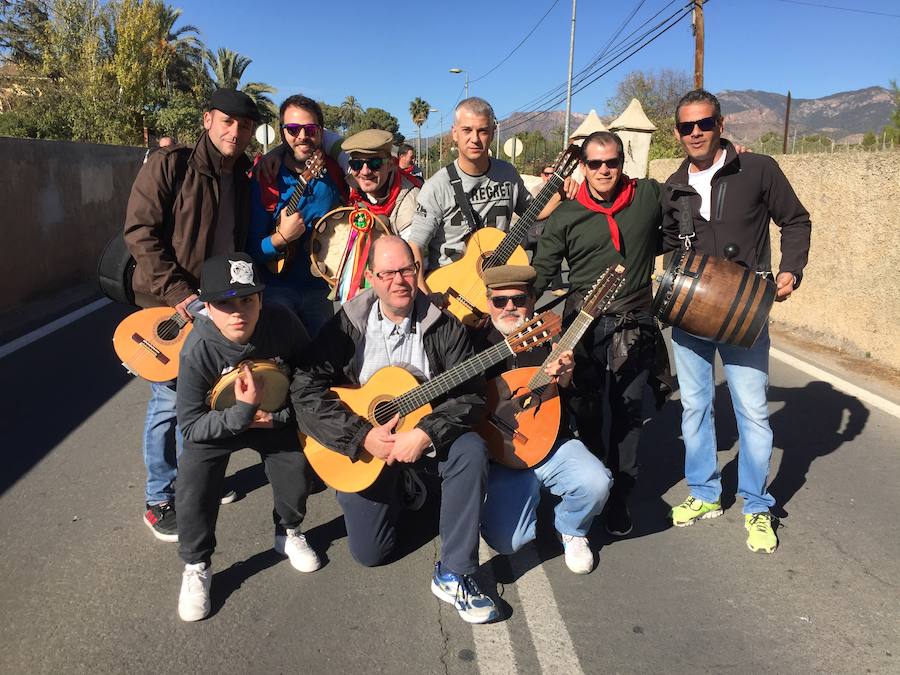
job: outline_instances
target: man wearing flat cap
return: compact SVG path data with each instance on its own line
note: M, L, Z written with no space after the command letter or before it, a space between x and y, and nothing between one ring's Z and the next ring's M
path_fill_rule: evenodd
M495 463L490 464L485 503L482 512L481 536L495 551L510 555L536 537L537 510L543 490L561 498L554 510L554 524L564 548L567 567L576 574L587 574L594 568L594 555L586 537L594 518L601 513L608 498L612 483L610 472L581 441L570 437L567 423L563 418L556 441L546 459L533 468L515 469ZM470 331L476 353L489 348L517 331L533 313L535 298L533 284L537 274L531 266L504 265L484 270L484 279L487 290L490 323ZM564 351L549 363L550 346L542 345L512 357L485 373L489 381L512 369L539 366L552 378L564 399L572 377L573 357L572 351Z
M343 148L349 157L349 182L351 186L350 201L351 205L364 206L385 221L394 232L405 239L409 236L409 226L415 213L419 186L402 171L392 154L393 135L387 131L370 128L344 139Z
M189 322L198 306L198 282L202 264L207 258L244 249L250 217L249 180L250 160L243 154L261 115L250 96L232 89L218 89L213 94L203 118L204 130L193 147L175 145L152 153L137 175L128 201L124 230L125 241L136 262L133 278L135 301L142 306L170 306ZM172 441L172 428L175 424L175 386L173 382L152 383L143 439L143 450L147 473L145 522L157 538L164 541L178 541L174 506L174 486L176 474L176 446L181 449L181 436L177 427Z

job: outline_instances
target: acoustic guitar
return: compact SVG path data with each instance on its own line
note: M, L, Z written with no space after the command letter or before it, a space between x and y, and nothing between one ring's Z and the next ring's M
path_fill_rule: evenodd
M575 169L580 159L581 148L573 144L557 157L553 174L529 206L525 214L505 233L493 227L484 227L475 231L467 240L465 253L459 260L434 270L427 275L426 281L431 292L444 294L447 304L446 310L468 325L474 325L487 314L486 288L483 281L483 269L509 264L525 265L529 263L527 255L520 245L538 216L552 197L563 185L564 181Z
M546 366L556 360L561 352L573 349L596 318L607 310L626 280L622 264L606 269L588 293L577 316L541 366L519 368L506 372L488 383L487 394L488 414L477 430L486 439L491 457L494 461L514 469L526 469L537 465L547 456L556 441L560 427L561 405L557 385L544 370Z
M324 155L321 149L317 149L313 155L305 161L305 168L298 176L298 182L285 207L288 217L297 212L299 202L304 193L310 180L320 177L326 173L326 168ZM283 272L296 255L296 240L288 243L281 256L267 262L268 269L274 274L279 274ZM273 234L278 233L281 217L280 212L276 218Z
M140 310L124 318L117 327L113 336L113 346L124 367L132 374L153 382L165 382L177 378L179 363L179 354L185 339L194 325L169 307L159 307Z
M367 419L374 425L382 425L390 421L396 413L401 416L395 430L404 431L412 429L420 420L431 412L430 402L507 358L511 354L527 351L557 335L561 331L560 317L552 312L545 312L529 321L519 332L500 343L467 359L423 384L419 384L412 374L400 367L388 366L376 371L363 387L355 388L336 387L331 389L348 408ZM341 492L359 492L372 485L381 473L385 462L362 449L355 459L327 448L312 436L308 436L304 445L304 452L310 464L323 481L331 487Z

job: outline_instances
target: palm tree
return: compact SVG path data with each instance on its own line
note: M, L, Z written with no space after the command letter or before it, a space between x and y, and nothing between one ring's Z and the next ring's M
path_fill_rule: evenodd
M353 96L349 94L339 106L343 125L345 129L349 129L364 111L358 100Z
M219 48L215 54L208 48L205 53L206 64L210 72L211 83L214 88L222 88L239 89L255 101L264 119L274 119L277 115L277 109L272 100L267 94L275 93L276 89L270 85L262 82L250 82L238 87L243 73L253 60L226 48Z
M421 127L427 120L430 108L430 104L421 98L417 96L410 104L409 109L412 120L417 127L417 157L421 155Z
M162 45L171 55L170 61L165 73L163 85L171 93L172 86L181 91L187 91L198 81L198 75L202 72L205 46L199 38L200 31L196 26L188 24L175 28L175 23L181 18L182 10L161 3L159 8L162 33L160 40Z

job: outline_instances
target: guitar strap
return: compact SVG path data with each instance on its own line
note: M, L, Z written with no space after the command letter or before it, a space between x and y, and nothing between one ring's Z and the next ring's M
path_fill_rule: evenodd
M454 190L455 198L457 205L469 224L470 227L469 234L483 227L482 221L473 210L470 202L462 187L462 181L456 168L454 163L452 162L445 167L450 178L450 183Z

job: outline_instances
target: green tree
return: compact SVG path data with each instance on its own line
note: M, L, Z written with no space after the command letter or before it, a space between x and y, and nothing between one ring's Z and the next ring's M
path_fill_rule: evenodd
M429 115L430 105L420 97L416 97L409 105L409 111L413 122L417 128L417 148L416 152L417 156L421 156L421 126L426 122Z
M353 125L356 120L364 113L364 109L359 102L353 95L348 95L344 100L339 107L341 122L341 127L346 129Z
M870 150L874 149L878 142L878 139L873 131L867 131L864 135L862 141L862 145L864 149Z
M277 92L275 88L263 82L250 82L239 87L241 79L247 67L252 63L251 59L226 48L219 48L215 53L207 49L205 56L207 66L210 72L211 81L214 88L222 88L239 89L252 98L256 103L266 121L277 118L277 110L272 99L267 95Z
M347 128L345 124L342 109L338 106L328 104L323 101L318 101L323 113L324 123L325 128L331 129L340 133L345 133Z
M353 125L348 129L347 133L352 134L369 129L381 129L391 132L394 136L394 140L395 144L400 144L405 140L404 136L399 132L399 123L396 117L395 117L388 112L379 108L371 107L366 109Z

